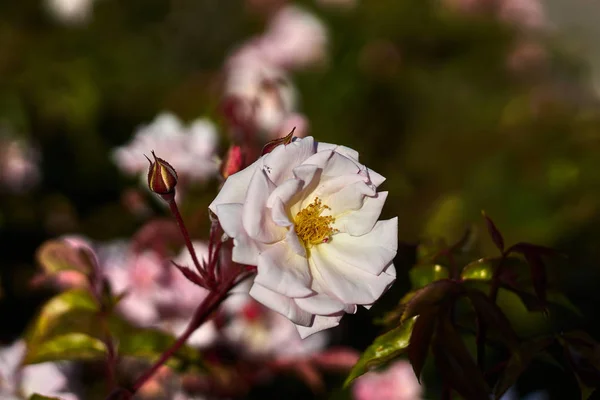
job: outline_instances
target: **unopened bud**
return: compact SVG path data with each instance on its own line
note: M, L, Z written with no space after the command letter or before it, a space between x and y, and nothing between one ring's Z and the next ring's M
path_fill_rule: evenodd
M240 146L231 146L229 149L221 167L221 174L223 177L225 179L239 171L244 168L244 155Z
M175 189L178 179L176 171L169 163L155 155L154 151L151 152L154 159L154 163L147 157L150 164L148 175L148 187L154 192L160 195L170 195L175 193Z

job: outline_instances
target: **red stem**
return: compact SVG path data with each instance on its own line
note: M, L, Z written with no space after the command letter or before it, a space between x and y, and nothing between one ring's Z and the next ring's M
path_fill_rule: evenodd
M194 265L196 269L203 278L206 279L206 271L202 267L199 261L194 248L191 241L189 233L184 223L180 213L179 209L173 195L171 198L164 198L168 203L170 209L175 219L184 239L185 244L192 258Z
M165 351L157 361L153 364L151 368L142 375L135 383L130 391L133 395L162 367L170 357L182 347L195 330L199 328L218 307L227 296L228 291L234 286L235 277L228 281L219 289L215 291L211 291L205 299L199 306L185 331L175 342L170 348Z

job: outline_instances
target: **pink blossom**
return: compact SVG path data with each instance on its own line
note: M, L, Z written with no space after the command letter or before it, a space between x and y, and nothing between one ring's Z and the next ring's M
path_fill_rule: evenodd
M320 20L312 14L297 6L289 5L280 9L271 21L267 30L260 40L262 49L265 55L273 64L286 69L294 69L305 68L325 62L327 51L328 36L326 28Z
M422 388L414 374L413 370L409 362L405 361L399 361L390 366L387 370L380 372L370 372L357 379L353 387L353 395L356 400L417 400L422 398Z
M222 329L225 341L237 348L247 356L251 357L280 359L306 357L322 350L327 345L328 337L327 332L321 332L303 340L292 322L283 316L265 307L249 296L248 292L251 285L251 281L236 290L222 306L226 315L226 322Z
M46 7L53 17L62 22L68 24L82 24L89 21L92 13L94 0L46 0Z
M19 399L18 394L22 394L27 398L36 393L52 397L58 397L64 400L78 400L76 395L67 391L67 385L68 381L65 372L69 365L65 363L60 364L49 362L37 364L21 366L21 363L26 353L26 345L24 341L20 340L7 347L0 349L0 398L8 400L13 399Z
M41 175L39 167L40 155L33 147L24 141L6 138L0 138L0 185L15 193L22 193L32 188L39 182Z
M225 98L230 99L235 108L235 117L239 123L270 137L272 132L277 130L289 115L296 109L297 97L296 91L284 70L268 62L263 55L258 43L250 42L231 57L226 66L226 78L224 92Z
M500 0L499 17L500 20L522 28L535 30L544 28L547 24L547 19L543 5L539 0Z
M209 121L205 119L198 119L185 127L175 115L169 113L162 113L150 124L140 127L136 132L132 140L127 144L118 148L113 151L113 159L119 168L129 175L139 175L145 184L148 168L148 162L144 156L155 150L160 158L167 160L176 170L179 175L191 181L203 182L216 174L218 170L218 164L215 155L218 137L215 126Z
M156 327L177 335L181 334L186 328L190 318L196 308L204 299L208 292L187 280L180 271L170 264L170 260L162 260L155 252L147 251L137 254L133 253L126 242L101 251L104 259L101 264L114 292L126 294L119 304L118 310L129 320L142 327ZM208 346L214 339L214 323L209 322L196 331L190 339L189 343L199 347ZM175 261L180 265L193 267L185 249ZM194 246L200 258L208 252L207 245L197 242Z

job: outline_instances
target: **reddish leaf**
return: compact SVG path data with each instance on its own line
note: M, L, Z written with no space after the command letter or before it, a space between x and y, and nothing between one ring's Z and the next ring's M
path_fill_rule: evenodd
M541 255L553 257L565 257L565 255L552 248L523 242L519 242L509 248L508 252L515 252L523 254L528 253L535 253Z
M500 335L500 337L509 349L514 349L519 345L519 340L508 319L498 305L482 292L475 289L469 289L467 294L476 312L478 318L488 327L495 329Z
M535 292L541 302L545 306L547 302L546 294L547 286L547 278L546 269L543 261L541 257L538 253L530 252L525 252L524 256L530 266L531 274L532 281Z
M439 323L433 343L433 354L435 358L436 365L444 380L457 392L467 400L477 400L488 399L490 391L482 373L478 368L461 338L452 325L450 321L449 313Z
M429 350L430 344L434 331L436 322L437 314L432 312L426 312L418 316L415 322L407 350L408 357L415 373L415 375L420 383L421 372L425 363Z
M460 282L447 279L436 281L416 291L407 304L402 315L401 322L405 320L423 313L436 310L438 306L454 301L458 295L462 294L465 291Z
M191 282L201 287L206 287L206 283L204 281L200 276L190 269L179 265L174 262L171 263Z
M482 212L483 217L486 221L488 231L493 241L496 246L502 254L504 251L504 241L503 237L490 217L483 211Z

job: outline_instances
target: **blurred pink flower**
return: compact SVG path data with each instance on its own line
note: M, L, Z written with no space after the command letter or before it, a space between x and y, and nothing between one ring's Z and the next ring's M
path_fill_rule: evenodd
M327 45L328 40L326 28L313 14L295 6L284 6L277 11L263 34L249 40L233 52L227 61L225 71L224 98L229 106L230 118L238 125L251 132L258 132L264 139L268 140L283 136L288 133L287 128L292 123L303 124L297 128L298 137L306 135L305 119L295 112L297 108L297 93L288 76L291 70L322 64L326 61Z
M24 141L6 138L0 138L0 185L12 192L19 193L25 192L33 187L39 182L41 175L39 167L40 155L34 148Z
M26 345L24 341L20 340L7 347L0 349L0 398L4 400L21 399L20 395L25 396L25 400L35 393L53 397L58 397L62 400L78 400L76 395L67 391L67 385L68 381L65 372L68 364L61 364L49 362L37 364L20 366L26 352Z
M202 182L214 176L218 171L218 164L215 154L217 146L218 137L215 126L208 119L199 119L193 122L188 126L184 126L176 116L170 113L162 113L156 117L153 122L138 129L130 143L113 150L113 159L121 170L130 175L140 175L145 187L148 168L148 162L144 156L155 150L159 157L168 161L176 170L179 176L194 182Z
M357 379L353 387L353 395L356 400L417 400L422 398L422 389L417 379L409 362L405 361L399 361L391 365L387 370L380 372L370 372Z
M481 13L490 12L502 22L513 25L518 28L528 30L538 30L546 27L548 23L543 4L540 0L443 0L444 5L461 12L478 14Z
M231 99L235 108L235 118L244 125L268 137L279 128L289 114L296 109L297 95L296 91L285 72L267 61L261 51L254 42L249 42L230 58L226 66L226 78L224 90L225 99Z
M260 39L260 45L265 56L275 65L290 70L304 68L324 63L327 55L328 37L327 30L321 21L311 13L299 7L293 5L289 5L280 9L271 20L267 30Z
M187 280L180 271L167 260L161 260L155 252L148 251L138 254L133 253L127 244L109 246L101 251L101 264L114 292L119 293L126 293L124 298L119 302L118 309L125 318L142 327L155 327L166 331L174 335L179 335L184 331L195 309L204 299L208 293L205 289L199 287ZM194 346L203 347L212 343L215 338L215 330L213 322L208 322L193 334L188 343ZM185 249L180 256L175 260L179 265L193 267ZM194 246L200 258L208 253L208 248L203 243L197 242Z
M94 0L46 0L46 6L49 12L57 19L64 23L71 24L79 24L87 22L90 18L92 13Z
M275 359L300 358L307 357L324 349L328 341L328 332L320 332L305 339L301 338L294 324L287 318L265 307L248 295L252 283L248 282L237 289L223 305L223 309L226 316L226 324L221 328L225 341L237 348L247 356L251 357Z
M541 29L547 26L548 21L546 16L544 7L540 0L501 0L499 3L499 11L498 15L500 20L521 28L534 30Z

